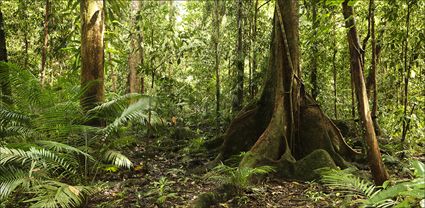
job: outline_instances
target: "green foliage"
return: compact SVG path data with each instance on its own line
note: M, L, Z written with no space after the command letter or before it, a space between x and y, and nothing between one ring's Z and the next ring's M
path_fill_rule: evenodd
M32 207L76 207L82 204L83 199L86 194L90 193L91 188L84 186L73 186L60 181L65 178L69 180L76 177L79 164L76 157L77 155L72 153L82 154L90 157L92 156L86 154L75 148L61 143L48 141L39 142L47 147L54 144L56 146L50 150L35 145L28 150L16 148L0 147L0 199L5 199L14 193L27 193L23 197L25 203L30 203Z
M119 152L117 151L112 150L108 150L103 156L104 160L107 162L109 162L116 166L126 168L131 168L133 165L131 161L125 156Z
M405 181L396 181L394 185L390 185L388 181L384 183L383 187L376 187L370 182L359 178L350 173L353 171L348 169L344 170L326 169L320 170L322 177L321 181L330 188L340 191L345 194L360 198L351 202L354 204L359 204L363 207L414 207L420 200L424 198L425 186L425 165L419 161L413 161L412 164L416 178Z
M159 181L153 183L153 186L152 186L150 191L145 194L146 197L154 196L157 198L156 201L158 204L162 204L168 199L166 198L171 198L176 197L176 193L170 192L171 190L170 184L171 185L175 183L173 181L169 181L166 177L161 177L159 180Z
M221 165L216 166L213 170L205 175L206 178L211 179L218 182L222 184L232 184L243 189L249 188L251 184L251 179L255 176L264 175L275 171L273 167L269 166L262 166L253 168L243 167L242 168L236 167L230 167L223 164L219 164Z

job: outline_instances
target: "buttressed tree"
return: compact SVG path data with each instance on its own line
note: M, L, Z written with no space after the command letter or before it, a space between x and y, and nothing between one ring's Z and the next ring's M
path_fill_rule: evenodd
M317 177L313 170L323 167L333 167L337 166L345 167L349 164L345 161L356 158L359 154L346 144L339 130L323 112L311 96L306 93L300 77L300 67L299 30L298 5L297 0L277 0L275 8L268 70L265 84L260 98L257 102L246 107L236 116L225 133L221 151L214 162L224 160L243 151L249 151L240 162L240 167L255 167L261 165L272 165L277 167L277 174L283 177L309 180Z
M81 86L85 89L80 101L82 109L86 111L90 110L103 101L104 97L104 45L103 41L104 37L104 0L87 0L80 2L82 24L81 45ZM97 120L91 120L86 124L97 126L101 125L101 122Z

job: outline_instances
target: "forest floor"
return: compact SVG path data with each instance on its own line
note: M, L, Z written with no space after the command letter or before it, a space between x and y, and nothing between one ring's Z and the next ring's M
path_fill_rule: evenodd
M149 138L138 138L122 152L133 162L134 166L131 170L121 170L101 175L96 179L103 181L97 193L88 200L86 207L96 208L129 207L153 208L170 207L186 207L202 193L214 190L219 186L220 181L209 178L201 171L197 171L214 158L216 153L208 154L201 144L200 138L206 138L205 134L197 134L187 128L182 129L188 131L190 136L177 134L174 127L174 132L162 133ZM248 208L269 207L340 207L353 199L343 197L340 193L332 191L316 182L291 181L267 177L259 183L245 190L242 194L215 206L224 208L235 207ZM396 174L401 178L407 177L402 169L398 168L400 161L392 159L393 157L384 154L384 158L392 175ZM361 170L366 178L371 177L368 170ZM424 156L418 160L425 160L425 154ZM133 135L142 135L135 132Z
M202 193L210 191L219 185L217 181L207 179L203 173L196 173L196 169L211 160L211 156L206 155L204 151L192 153L186 151L189 140L180 141L181 145L177 145L169 139L147 138L141 138L136 144L125 152L136 166L131 170L121 171L100 176L102 181L106 181L97 194L89 199L87 207L141 207L145 208L154 207L187 207L190 202ZM248 208L263 207L335 207L340 201L331 200L333 193L327 193L325 188L317 183L296 181L287 181L270 178L266 178L260 183L247 190L241 195L220 204L215 207L244 207Z

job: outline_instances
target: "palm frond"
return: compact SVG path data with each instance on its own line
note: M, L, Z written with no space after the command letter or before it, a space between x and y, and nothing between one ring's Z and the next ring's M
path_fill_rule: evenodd
M5 108L0 108L0 125L4 125L14 122L16 126L17 125L19 124L22 125L28 125L30 122L30 117L29 117L26 115L16 112L9 110Z
M102 130L102 133L107 136L118 129L118 127L119 127L130 122L139 121L142 119L146 119L148 118L148 114L146 112L150 107L152 105L151 100L153 98L147 97L145 97L140 99L136 102L131 104L126 108L123 111L119 117L118 117L110 124Z
M44 149L38 149L31 146L30 150L26 151L20 149L16 149L4 147L0 147L0 165L15 163L27 164L28 165L32 163L33 161L37 161L39 165L43 168L52 170L56 170L61 169L64 173L75 174L76 172L75 168L68 162L63 158L48 150Z
M65 208L69 208L78 207L82 204L84 197L92 192L92 188L85 186L74 186L56 181L50 180L51 181L46 181L42 184L33 187L32 192L37 195L34 198L24 201L34 203L29 207L34 208L59 208L57 207Z
M63 143L52 141L45 140L42 140L35 142L39 144L43 147L52 150L56 152L62 152L73 153L83 155L87 157L92 160L94 160L94 158L90 155L83 151L74 147Z
M18 168L16 168L13 166L0 166L0 199L2 199L7 198L11 193L12 195L13 191L20 187L24 187L22 188L27 189L30 187L31 180L35 179L28 176L28 172Z
M106 102L88 111L87 115L95 115L98 117L107 118L112 117L116 117L120 115L128 105L130 100L135 99L139 99L143 97L148 97L137 93L129 93L124 95L123 95Z
M103 157L103 160L119 167L126 168L131 168L133 165L133 163L124 155L117 151L111 150L107 150L109 151L106 151Z

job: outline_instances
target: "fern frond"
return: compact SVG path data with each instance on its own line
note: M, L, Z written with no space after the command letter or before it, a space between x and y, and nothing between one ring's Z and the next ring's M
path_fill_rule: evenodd
M116 117L120 115L128 105L129 101L133 99L139 99L143 97L143 95L136 93L130 93L123 95L102 104L90 110L89 110L87 114L90 115L105 118L112 117Z
M27 151L22 150L20 149L16 149L4 147L0 147L0 165L3 165L13 163L21 163L22 165L26 164L29 165L33 161L38 161L38 165L43 165L39 168L42 168L52 170L62 170L66 173L75 174L76 170L71 166L69 162L65 161L65 160L54 153L45 149L39 149L32 147Z
M231 167L221 164L214 168L211 172L206 174L205 177L216 181L220 183L228 183L233 184L242 188L247 188L250 184L250 180L253 176L266 174L275 171L274 167L268 166L263 166L252 168L244 167L240 168L236 167Z
M16 149L4 147L0 147L0 165L4 165L8 163L20 163L24 164L25 162L29 160L34 159L31 154L30 154L26 151L20 149Z
M35 142L39 144L43 147L52 150L56 152L62 152L73 153L83 155L87 157L92 160L94 160L94 158L90 155L82 151L81 150L66 144L53 141L44 140L40 140L40 141Z
M152 99L149 97L147 98L142 98L140 99L135 103L130 104L121 114L120 116L116 118L113 122L103 129L101 132L107 136L111 133L117 130L117 128L121 126L130 122L137 121L143 119L147 119L148 116L145 111L150 108L149 99Z
M321 181L328 186L335 189L346 192L347 194L354 195L362 196L364 198L369 198L376 194L378 190L376 186L369 182L359 178L353 175L346 170L325 169L320 171L322 177Z
M84 197L92 192L92 188L85 186L74 186L56 181L50 180L52 181L45 181L44 183L37 186L34 186L32 192L37 196L33 198L25 201L26 202L32 202L31 208L69 208L78 207L82 204Z
M28 172L25 171L21 169L13 167L14 166L0 166L0 199L3 199L8 197L15 190L20 187L24 187L22 188L27 189L29 188L31 183L34 178L29 177Z
M62 157L61 157L50 151L45 149L37 149L33 147L28 152L33 156L32 158L40 160L43 164L44 168L46 168L54 171L58 170L63 171L63 174L68 174L72 175L77 173L75 168L71 166L71 164Z
M11 122L15 122L17 123L16 125L20 124L21 125L27 125L29 124L31 119L27 115L21 114L22 113L12 111L5 108L0 108L0 125L5 125Z
M126 168L131 168L133 165L133 163L124 155L117 151L111 150L107 150L103 157L103 159L104 161L109 162L119 167Z

